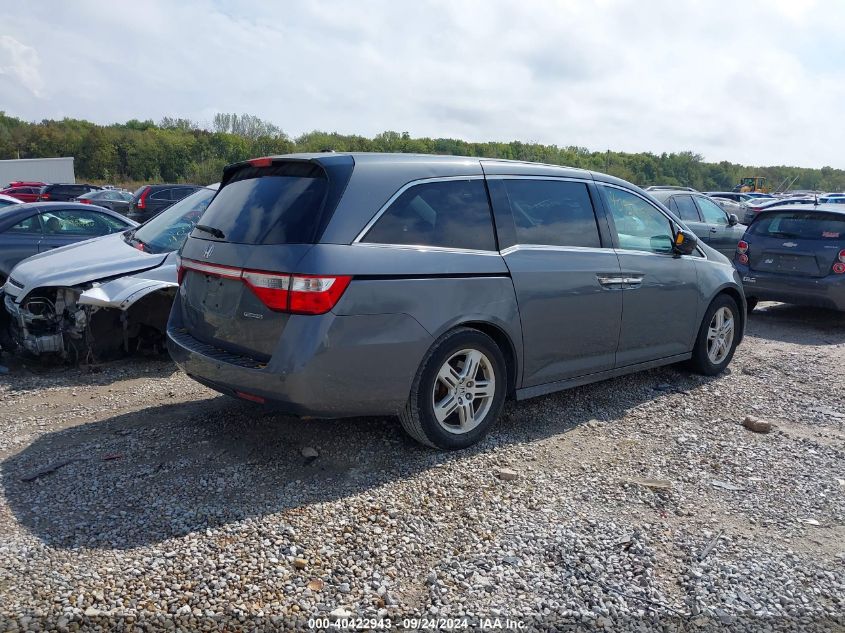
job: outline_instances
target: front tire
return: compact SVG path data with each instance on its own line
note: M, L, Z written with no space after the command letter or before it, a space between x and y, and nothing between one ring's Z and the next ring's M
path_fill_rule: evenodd
M408 402L399 417L405 431L418 442L438 449L453 450L467 448L484 437L499 417L507 391L507 369L503 355L497 344L487 335L474 329L461 327L447 332L434 343L422 362L414 380Z
M709 307L701 324L689 365L691 370L700 374L711 376L721 373L729 365L739 341L739 328L741 323L738 306L732 298L724 294L716 297Z

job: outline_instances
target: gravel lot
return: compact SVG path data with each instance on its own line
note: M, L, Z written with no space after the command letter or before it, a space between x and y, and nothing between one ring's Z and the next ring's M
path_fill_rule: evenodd
M845 315L767 303L752 315L747 336L726 375L710 380L669 367L508 406L494 434L474 449L455 454L438 453L413 444L393 419L306 421L287 418L215 394L183 376L164 360L137 359L93 368L43 370L11 361L11 372L0 379L0 629L189 629L252 630L308 627L309 618L391 618L394 628L407 617L466 618L470 629L480 628L479 618L508 618L551 631L574 625L610 630L706 630L844 630L845 595ZM755 433L740 425L747 414L773 422L771 433Z

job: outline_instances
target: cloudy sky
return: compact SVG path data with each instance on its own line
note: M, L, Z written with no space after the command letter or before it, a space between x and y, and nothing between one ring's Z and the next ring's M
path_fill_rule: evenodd
M711 161L845 167L845 64L845 3L841 0L513 0L348 0L263 2L234 0L76 0L3 3L0 7L0 110L28 120L74 117L105 123L176 116L208 123L216 112L251 113L273 122L292 135L315 129L372 135L385 130L407 131L416 136L453 137L476 141L510 140L628 151L696 151Z

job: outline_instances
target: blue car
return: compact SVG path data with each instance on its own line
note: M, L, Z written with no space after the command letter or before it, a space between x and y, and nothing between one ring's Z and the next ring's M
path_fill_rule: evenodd
M815 206L795 205L781 206L758 214L738 244L734 259L735 265L742 278L749 310L753 309L759 300L768 300L794 304L816 306L845 311L845 205L821 204Z
M138 224L111 210L87 204L63 202L44 202L11 205L0 210L0 284L4 283L13 267L23 259L59 247L104 235L124 231Z

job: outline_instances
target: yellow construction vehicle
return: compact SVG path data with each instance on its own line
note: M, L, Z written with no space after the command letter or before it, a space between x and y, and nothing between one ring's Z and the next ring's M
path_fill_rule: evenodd
M736 186L734 190L744 193L747 192L755 192L768 193L769 189L765 184L766 178L759 176L753 177L745 177L741 178L739 185Z

